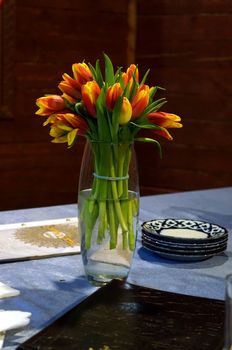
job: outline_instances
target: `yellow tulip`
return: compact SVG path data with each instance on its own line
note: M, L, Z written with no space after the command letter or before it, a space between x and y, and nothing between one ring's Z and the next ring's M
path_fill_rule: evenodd
M119 115L119 124L122 125L123 125L129 122L131 118L132 114L132 107L129 101L126 97L123 97L123 100L121 109Z

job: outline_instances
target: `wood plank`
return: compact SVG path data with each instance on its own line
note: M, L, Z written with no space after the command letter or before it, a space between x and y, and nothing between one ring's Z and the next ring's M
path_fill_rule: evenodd
M223 95L232 95L232 86L230 83L230 78L232 74L232 69L231 64L225 62L221 62L210 67L210 64L199 62L194 66L183 65L179 64L177 65L173 64L172 66L167 65L159 68L154 59L155 58L138 58L137 62L141 68L142 74L146 69L151 68L148 81L155 85L159 85L165 87L169 91L173 93L186 93L190 94L199 93L211 95L212 94L217 97ZM154 69L151 67L157 67Z
M56 0L54 7L54 0L41 0L37 2L33 0L17 0L17 6L24 8L55 8L65 10L67 9L76 10L89 13L90 11L95 12L101 11L102 12L125 13L127 13L128 0L118 0L113 2L106 0L100 0L96 1L88 0L83 1L77 0Z
M77 197L77 188L79 176L79 172L82 158L83 148L83 143L78 143L75 148L69 150L63 145L51 145L48 143L28 143L30 144L1 145L0 152L1 161L0 168L1 175L0 190L1 194L0 209L1 210L50 205L61 203L75 202Z
M222 123L228 121L231 114L232 109L230 99L227 95L222 94L221 92L216 90L216 91L210 94L205 92L204 94L200 91L193 94L188 94L187 90L182 93L174 93L167 91L165 95L168 101L167 105L165 106L165 110L172 112L181 116L184 123L186 119L190 119L194 120L197 115L197 120L199 119L213 121L219 121Z
M206 148L195 145L195 147L189 147L185 145L176 144L174 141L169 143L164 143L160 146L162 146L163 155L162 159L159 158L157 150L151 146L144 145L136 148L137 152L139 169L141 166L145 173L149 172L149 168L152 167L159 169L163 167L166 168L175 168L187 170L197 170L201 169L205 172L218 172L232 174L232 164L231 160L232 156L232 152L231 148L222 151L219 149L213 147L211 148ZM149 157L144 158L144 154L149 154ZM146 175L142 174L142 179L146 178Z
M170 40L175 41L191 38L191 40L201 40L205 37L209 38L210 41L223 39L230 40L231 36L232 13L226 13L219 15L217 13L200 15L199 13L195 15L168 15L163 16L157 15L154 11L149 14L144 15L138 15L137 24L138 22L138 41L145 40L145 43L154 40L154 33L158 38L161 37L165 45L165 42ZM146 36L144 36L141 28L146 28Z
M171 0L162 0L162 2L155 0L148 0L144 1L142 0L138 0L138 13L144 15L148 15L152 13L159 15L163 15L170 14L176 15L197 14L195 15L215 13L219 15L227 13L232 13L232 5L230 0L196 0L193 2L191 2L184 0L175 1Z
M144 57L152 57L159 62L162 58L166 64L172 60L174 60L174 64L178 64L176 57L182 58L184 62L189 60L192 65L191 60L217 61L218 62L222 61L231 60L232 53L231 42L230 38L225 39L221 31L221 37L217 39L213 40L212 38L209 38L205 35L200 38L196 39L188 38L186 37L181 40L167 40L164 42L161 35L155 40L141 37L141 38L137 40L137 55Z
M95 63L96 59L100 58L103 62L103 57L102 53L108 48L107 53L117 65L124 65L127 59L127 55L126 51L128 46L127 38L122 38L117 35L117 33L111 33L112 37L108 36L97 36L93 42L91 37L85 38L75 36L65 38L66 44L69 48L69 50L64 50L64 43L60 41L60 36L48 35L46 41L42 39L40 34L34 34L30 37L24 39L25 35L20 32L17 36L17 62L29 62L30 64L34 63L43 65L44 63L57 61L57 52L59 52L59 60L67 71L71 70L71 64L77 62L82 62L85 58L87 62ZM113 36L114 40L114 46L111 46ZM31 44L33 39L33 49L32 51Z
M50 8L46 9L38 8L16 8L17 24L22 34L24 33L28 35L28 26L29 26L31 34L35 32L44 36L40 39L46 40L44 33L48 34L59 35L59 34L71 36L78 35L87 38L91 35L91 37L96 36L105 36L112 32L116 33L122 37L125 35L125 30L127 27L127 16L124 14L116 14L101 13L101 15L97 15L92 11L86 14L77 11L69 10L63 11L62 9Z
M181 129L171 129L169 130L174 139L173 142L188 146L198 146L210 148L216 148L219 150L223 151L227 149L231 149L232 143L231 135L232 131L232 124L230 121L221 123L220 121L201 120L201 116L196 116L196 118L192 120L187 119L183 119L184 127ZM169 142L151 131L147 130L142 133L143 135L145 134L151 137L159 138L162 143Z
M173 191L187 191L191 190L212 188L223 187L232 185L232 174L222 173L218 169L218 172L212 173L205 172L202 170L185 170L181 169L165 168L159 171L155 169L150 168L149 175L146 179L146 184L143 182L141 182L141 186L159 188L166 188Z

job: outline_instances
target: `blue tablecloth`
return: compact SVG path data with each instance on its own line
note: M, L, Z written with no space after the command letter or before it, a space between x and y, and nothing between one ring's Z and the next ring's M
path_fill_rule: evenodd
M205 261L185 263L163 259L141 247L141 237L140 232L137 241L137 247L128 279L128 282L162 290L185 294L224 300L224 281L227 274L232 273L232 187L226 188L141 197L140 222L157 218L184 218L206 220L226 227L229 232L228 248L226 252ZM0 300L0 308L33 312L30 325L18 333L12 332L7 333L5 349L12 350L19 344L95 291L96 287L89 285L85 278L80 255L0 264L0 281L20 290L20 296L12 298ZM77 206L73 204L59 206L0 212L0 224L22 222L71 217L77 215Z

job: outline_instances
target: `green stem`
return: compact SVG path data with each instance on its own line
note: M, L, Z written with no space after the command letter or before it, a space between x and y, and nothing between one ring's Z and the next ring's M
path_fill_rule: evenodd
M83 212L83 221L86 229L85 236L85 245L86 249L89 249L91 246L91 242L93 229L97 220L99 212L98 211L98 206L97 202L92 200L93 199L89 199L87 200L86 200Z
M129 231L128 236L129 246L130 250L134 250L135 246L135 237L133 227L133 216L132 201L130 198L128 201L128 227Z
M109 209L109 217L110 235L110 249L112 249L116 248L117 244L117 234L116 223L115 218L114 207L113 203L109 201L108 205Z
M111 181L112 194L114 202L115 210L120 224L124 233L124 231L127 232L128 230L127 225L124 218L120 203L117 191L117 188L116 181L112 180L114 181ZM113 161L111 156L110 163L110 173L112 177L116 177Z
M105 232L107 227L106 206L106 201L100 201L99 204L99 221L98 230L97 243L100 244L104 238L105 236Z

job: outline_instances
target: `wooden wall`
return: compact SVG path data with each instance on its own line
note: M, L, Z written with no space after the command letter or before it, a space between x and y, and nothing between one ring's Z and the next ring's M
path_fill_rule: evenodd
M165 94L169 100L165 110L181 115L185 128L173 131L174 141L170 142L161 140L164 155L161 161L151 145L137 145L141 190L141 194L160 193L232 185L232 123L231 119L232 107L230 100L232 93L231 77L232 67L232 6L230 1L222 0L175 1L167 0L137 0L137 15L134 14L136 0L100 1L58 0L16 0L15 5L15 22L13 44L14 97L12 101L13 114L11 118L0 118L0 210L76 202L78 175L84 143L81 138L76 148L67 150L65 145L51 145L48 129L42 128L42 119L34 115L36 108L34 102L36 98L47 93L58 93L57 85L60 81L63 72L71 73L71 64L85 59L93 62L105 51L111 56L115 64L125 66L135 60L139 65L141 73L150 67L149 83L164 86L167 90ZM2 57L7 53L1 52Z
M150 82L156 82L167 89L167 95L168 103L164 110L178 114L183 118L184 129L173 132L174 141L163 143L164 158L161 162L157 161L155 156L147 157L144 166L145 170L152 162L158 163L158 171L154 168L154 172L146 171L146 192L190 190L204 188L228 186L232 186L232 105L231 101L232 91L231 79L232 75L232 3L228 0L211 0L181 1L165 0L161 1L153 0L145 1L139 0L138 4L136 60L141 67L151 67Z
M0 119L0 209L20 208L76 202L78 178L84 142L81 138L77 147L67 150L66 145L55 145L50 143L49 129L41 127L45 118L35 116L36 107L35 100L46 93L60 93L57 86L62 79L63 72L71 73L71 65L75 62L80 62L85 58L91 62L95 62L96 58L101 57L104 50L112 57L117 65L124 65L131 54L128 50L128 1L120 0L114 3L110 1L45 0L36 1L32 0L17 0L15 4L14 63L13 67L15 75L14 83L13 118ZM10 82L5 82L8 89ZM9 55L6 51L3 55Z

